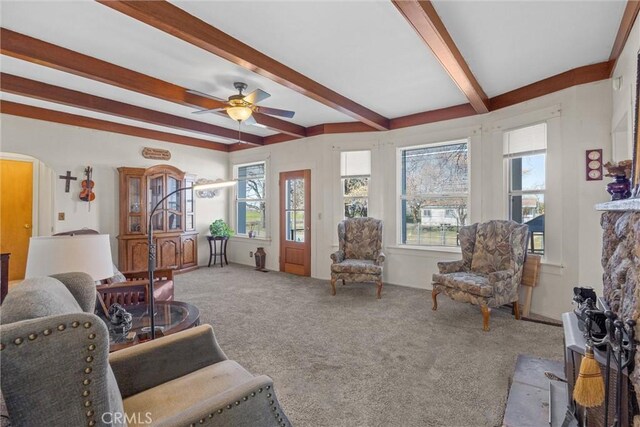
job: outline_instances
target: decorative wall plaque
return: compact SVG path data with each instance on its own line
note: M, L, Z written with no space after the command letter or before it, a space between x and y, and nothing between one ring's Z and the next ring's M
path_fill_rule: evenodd
M142 152L143 157L148 159L159 160L164 160L166 161L171 159L171 154L169 150L155 148L145 147Z
M195 192L197 197L202 198L212 198L216 196L217 196L217 189L207 189L205 190L196 190ZM200 178L194 183L197 185L210 184L215 182L214 180L204 179L205 178Z
M587 181L603 180L603 176L602 149L594 149L592 150L586 150L586 177Z

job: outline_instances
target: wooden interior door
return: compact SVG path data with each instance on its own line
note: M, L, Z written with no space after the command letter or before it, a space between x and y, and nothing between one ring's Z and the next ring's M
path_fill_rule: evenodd
M32 233L33 181L33 162L2 159L0 163L0 210L1 214L0 221L0 252L5 253L11 253L9 267L9 280L19 280L24 278L29 242Z
M311 272L311 170L301 170L280 173L280 271L286 272L303 276L310 276Z

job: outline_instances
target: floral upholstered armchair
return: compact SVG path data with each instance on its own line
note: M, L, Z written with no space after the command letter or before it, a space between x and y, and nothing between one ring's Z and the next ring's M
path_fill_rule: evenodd
M383 285L382 279L383 265L385 257L382 251L382 221L374 218L354 218L343 220L338 224L339 250L331 255L333 263L331 267L331 279L332 295L336 295L336 280L341 279L344 285L346 281L365 282L375 282L377 286L377 298L380 299Z
M459 261L445 262L438 262L439 273L433 275L433 310L437 310L437 295L442 292L457 301L465 302L480 306L483 316L483 330L489 331L490 308L512 303L516 320L520 318L518 302L519 296L518 292L524 266L528 233L528 226L511 221L494 220L489 222L460 227L459 236L463 259Z

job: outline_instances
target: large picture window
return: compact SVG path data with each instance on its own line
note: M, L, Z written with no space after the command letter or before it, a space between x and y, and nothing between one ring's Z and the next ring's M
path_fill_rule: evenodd
M507 193L510 219L519 223L528 224L530 233L529 250L534 253L544 254L545 248L545 202L546 180L546 148L547 144L546 123L539 124L505 132L504 137L504 148L507 179Z
M236 166L235 170L238 183L237 187L236 208L236 231L238 235L244 235L250 237L267 238L266 221L266 200L265 189L266 191L265 162Z
M468 220L469 174L468 139L440 144L403 149L400 154L401 166L401 243L408 245L447 246L459 246L458 231L460 227L466 225Z
M341 152L341 175L342 197L343 205L344 209L343 214L344 218L368 217L369 187L371 168L371 151L367 150L363 151Z

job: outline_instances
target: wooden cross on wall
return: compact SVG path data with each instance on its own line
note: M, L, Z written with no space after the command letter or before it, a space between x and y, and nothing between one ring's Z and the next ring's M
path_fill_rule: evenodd
M61 175L60 174L59 179L63 179L66 181L65 186L65 193L68 193L70 190L70 181L73 180L77 180L77 177L72 177L70 171L68 171L67 170L66 175Z

